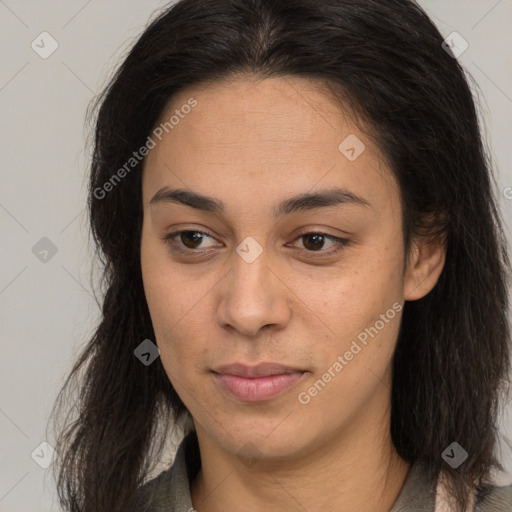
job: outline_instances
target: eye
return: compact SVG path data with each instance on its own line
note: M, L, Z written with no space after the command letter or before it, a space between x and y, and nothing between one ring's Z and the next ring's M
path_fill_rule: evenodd
M308 257L312 256L315 257L326 257L337 253L350 243L349 240L340 238L335 236L320 232L306 232L298 236L295 240L303 239L303 245L308 253L321 253L317 256L312 254L308 254ZM331 242L335 248L327 251L321 251L324 245L326 240Z
M172 250L185 253L186 252L193 252L199 249L198 246L203 241L203 237L213 238L207 233L194 230L182 230L167 234L163 239L166 243L170 245ZM179 235L179 242L174 241Z
M303 244L309 257L326 257L338 253L351 241L320 232L306 232L298 236L295 240L303 239ZM205 237L212 238L208 233L194 230L182 230L167 234L163 237L163 241L171 247L171 250L191 255L196 254L201 254L205 248L200 246ZM327 240L335 247L328 251L322 250ZM320 253L318 256L310 253ZM174 240L179 237L179 241Z

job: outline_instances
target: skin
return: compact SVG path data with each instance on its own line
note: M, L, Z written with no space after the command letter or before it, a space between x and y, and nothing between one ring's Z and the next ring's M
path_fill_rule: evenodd
M333 99L323 92L319 84L299 77L270 78L241 77L188 89L173 98L162 120L193 97L199 102L147 155L143 175L144 218L141 241L141 263L146 296L163 365L170 381L194 418L203 466L191 486L193 506L199 512L231 510L262 511L390 511L402 487L410 466L397 455L390 436L391 365L402 312L397 313L308 404L299 403L298 394L309 389L350 348L352 341L394 304L423 297L434 287L445 263L445 248L440 243L416 238L409 255L410 263L404 276L400 191L380 152ZM265 361L294 366L308 371L300 383L272 400L246 404L223 392L210 371L220 365L237 362L253 365ZM341 186L371 203L369 207L344 204L273 217L273 205L297 194ZM188 189L225 202L226 212L220 215L171 202L149 203L154 194L163 187ZM164 235L181 229L208 233L201 239L174 237L174 244L186 250L205 249L206 254L195 257L172 250ZM337 149L349 134L355 134L367 148L352 162ZM250 235L264 251L249 265L235 249ZM324 256L338 245L326 238L323 243L299 236L305 232L322 233L350 240L336 255Z

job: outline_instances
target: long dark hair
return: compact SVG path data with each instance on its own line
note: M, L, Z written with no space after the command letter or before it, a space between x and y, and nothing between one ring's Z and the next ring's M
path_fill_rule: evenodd
M498 409L504 382L508 382L510 335L507 319L508 295L506 278L510 267L488 152L484 147L474 100L464 72L454 55L442 46L443 37L421 8L409 0L182 0L159 13L140 36L98 100L88 203L92 233L102 268L103 297L101 322L70 373L56 401L57 418L68 405L62 397L73 381L78 383L80 394L75 400L76 417L60 429L56 448L59 455L54 465L60 503L67 511L119 512L152 470L171 426L189 413L170 383L159 359L147 367L133 354L143 339L155 340L142 283L140 253L142 214L141 177L144 160L138 161L120 181L112 178L147 141L171 97L190 86L248 74L263 78L292 75L322 81L351 112L381 149L399 183L403 208L403 232L406 252L414 235L425 234L445 238L447 250L444 269L434 289L421 300L406 301L393 364L391 435L399 455L408 462L423 461L433 482L443 468L460 511L467 505L467 491L489 487L492 469L503 470L496 455ZM443 451L455 440L469 455L457 469L452 469L442 458Z

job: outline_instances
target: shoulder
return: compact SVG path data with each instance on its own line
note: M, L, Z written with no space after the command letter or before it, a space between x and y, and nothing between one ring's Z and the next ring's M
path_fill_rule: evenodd
M121 512L171 512L173 509L170 501L169 490L171 484L172 466L138 488L136 494L126 507Z
M130 502L121 512L168 512L193 510L190 492L190 483L196 474L200 466L200 458L195 431L185 436L178 448L173 461L169 468L163 471L157 476L139 487L135 495Z
M504 486L491 486L478 493L474 509L474 512L512 512L512 484Z

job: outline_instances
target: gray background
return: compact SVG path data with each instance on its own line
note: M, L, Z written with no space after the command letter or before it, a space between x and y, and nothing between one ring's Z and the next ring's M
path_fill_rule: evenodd
M1 171L0 218L3 241L3 255L0 273L1 342L0 375L0 511L39 511L58 510L50 469L42 469L30 455L35 451L44 460L44 449L38 448L41 443L54 441L46 438L46 426L54 400L80 348L90 336L99 317L99 310L92 296L89 277L92 247L88 240L88 228L85 210L87 166L89 151L85 144L89 129L84 123L87 105L105 84L122 57L157 9L166 5L163 1L107 0L44 1L0 0L1 38L0 102L1 116ZM425 0L420 2L445 36L457 30L470 45L459 59L478 85L479 105L496 170L500 201L509 240L512 217L512 189L511 156L512 93L511 48L512 0ZM512 451L505 438L512 444L512 402L503 408L501 454L508 473L496 475L496 483L512 482ZM30 45L45 30L58 42L58 49L46 59L41 58ZM43 236L51 240L58 252L43 263L31 249Z

